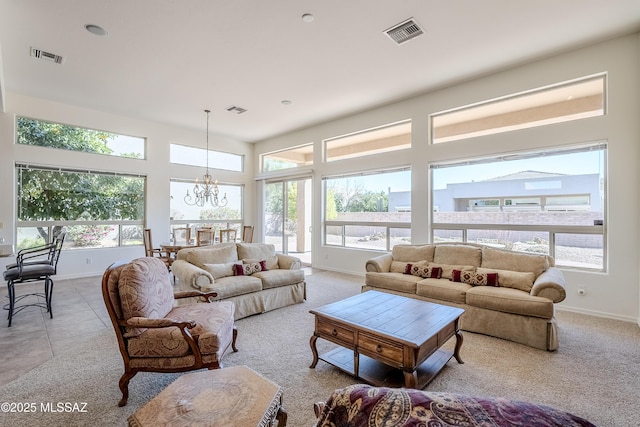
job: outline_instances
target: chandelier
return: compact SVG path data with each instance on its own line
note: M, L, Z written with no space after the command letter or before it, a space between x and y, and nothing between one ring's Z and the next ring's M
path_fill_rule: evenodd
M201 183L197 178L196 178L192 196L188 189L184 199L186 205L202 207L208 203L213 207L223 207L227 205L228 201L226 193L224 195L221 200L219 197L219 191L217 178L214 181L209 173L209 163L208 159L209 155L209 118L210 110L204 110L207 115L206 153L206 172Z

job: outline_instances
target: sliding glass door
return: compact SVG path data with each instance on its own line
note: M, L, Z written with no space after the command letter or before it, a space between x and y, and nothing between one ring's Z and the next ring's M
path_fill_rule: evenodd
M270 181L265 184L265 207L264 212L265 242L275 244L276 252L293 255L300 258L304 264L311 265L312 232L311 227L312 200L311 193L311 178L298 178L288 180Z

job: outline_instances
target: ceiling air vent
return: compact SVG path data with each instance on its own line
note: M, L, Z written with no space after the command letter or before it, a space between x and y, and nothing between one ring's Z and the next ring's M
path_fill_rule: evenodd
M35 48L31 47L31 56L40 59L45 60L59 64L62 64L64 58L61 56Z
M424 33L423 29L419 25L413 18L407 20L388 29L384 31L387 36L398 44L401 44L414 38Z
M230 106L226 108L226 111L233 112L237 114L241 114L247 111L246 109L240 107L234 106Z

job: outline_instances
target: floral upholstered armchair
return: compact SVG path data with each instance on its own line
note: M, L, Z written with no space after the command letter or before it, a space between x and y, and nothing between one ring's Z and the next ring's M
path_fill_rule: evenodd
M235 352L237 332L234 326L234 303L228 301L210 302L208 298L217 296L215 292L186 291L174 293L169 274L164 263L157 258L146 257L127 262L117 262L106 269L102 281L102 291L105 304L115 330L124 364L125 371L119 382L122 395L119 406L126 405L128 398L128 382L140 371L161 372L180 372L204 368L213 369L222 367L221 359L231 347ZM174 306L174 299L201 296L206 303L198 303Z

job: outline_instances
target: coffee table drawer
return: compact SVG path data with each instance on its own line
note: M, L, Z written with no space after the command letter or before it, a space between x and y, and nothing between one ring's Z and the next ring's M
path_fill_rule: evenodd
M403 362L403 346L389 342L373 335L362 332L358 333L358 352L375 358L381 360L387 360L397 366L402 366Z
M354 331L343 326L327 321L323 319L317 319L316 332L321 336L332 341L338 341L346 343L353 345L355 341L355 335Z
M456 329L456 325L455 323L451 323L447 325L438 333L438 346L441 346L449 339L454 335L455 335Z

